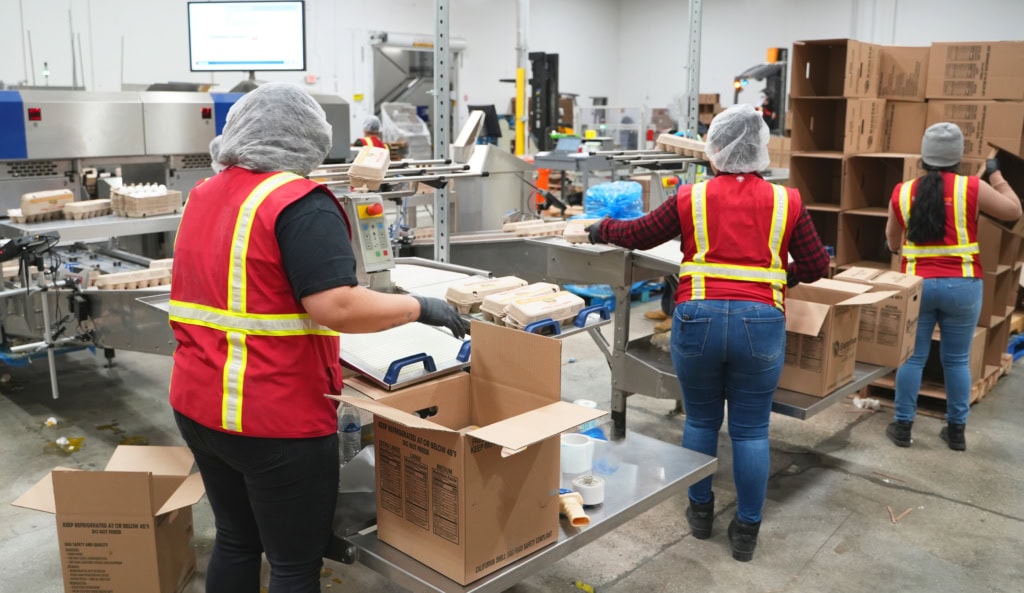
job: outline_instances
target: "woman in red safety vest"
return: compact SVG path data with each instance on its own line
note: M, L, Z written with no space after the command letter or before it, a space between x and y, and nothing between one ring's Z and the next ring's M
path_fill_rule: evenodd
M897 370L895 416L885 432L896 446L909 447L918 394L922 380L922 372L930 350L933 330L937 323L941 331L940 356L945 378L947 402L946 424L939 435L952 450L966 450L965 425L968 416L971 385L969 358L974 331L982 307L983 284L977 239L977 220L980 211L1003 220L1017 220L1021 215L1021 202L998 170L998 162L991 158L985 166L990 184L976 176L964 176L957 173L964 149L964 138L959 127L951 123L937 123L926 130L922 140L922 165L926 172L924 176L897 184L890 199L886 232L889 249L902 254L902 271L924 278L914 354Z
M365 146L371 146L388 149L388 145L381 139L381 122L379 118L375 116L370 116L365 121L363 127L364 136L355 140L352 145L358 147Z
M324 187L304 177L322 162L331 147L331 128L321 107L307 92L290 83L268 83L247 94L230 109L222 137L211 144L213 163L221 171L196 186L189 195L175 243L169 314L177 344L169 393L179 431L195 457L215 519L216 535L206 576L207 592L259 592L261 555L265 553L270 565L269 590L278 593L319 593L319 575L330 535L338 488L339 464L336 403L323 394L340 394L339 333L375 332L413 321L448 327L458 337L465 335L465 323L454 310L441 300L373 292L358 285L348 223L336 198Z
M591 242L605 242L635 249L648 249L681 235L682 260L671 332L671 354L682 390L686 414L682 446L715 457L726 404L738 503L737 512L728 529L734 559L751 561L761 521L770 466L768 430L772 399L782 371L785 348L785 288L799 282L812 282L829 274L829 257L796 190L768 183L758 174L769 165L768 149L769 131L761 115L750 105L734 105L715 117L709 128L706 151L716 176L710 181L681 187L675 196L644 217L628 221L604 220L589 227ZM694 535L701 540L711 536L714 511L714 496L710 476L690 487L686 515Z

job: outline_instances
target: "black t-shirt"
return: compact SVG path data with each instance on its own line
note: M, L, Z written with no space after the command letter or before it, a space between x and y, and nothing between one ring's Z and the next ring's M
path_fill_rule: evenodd
M337 206L335 197L318 187L284 209L278 217L275 226L275 233L281 254L284 268L297 300L313 294L341 286L354 286L358 284L356 273L356 263L346 224Z

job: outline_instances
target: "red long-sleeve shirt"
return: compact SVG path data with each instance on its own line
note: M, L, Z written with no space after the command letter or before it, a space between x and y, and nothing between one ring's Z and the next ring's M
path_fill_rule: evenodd
M600 237L603 241L631 249L649 249L680 236L681 230L677 204L678 192L660 206L641 218L630 220L605 220L601 227ZM787 272L789 287L799 283L809 283L828 276L830 260L805 207L801 206L801 211L789 245L789 253L794 261L788 263ZM685 186L679 190L686 193L688 199L690 186Z

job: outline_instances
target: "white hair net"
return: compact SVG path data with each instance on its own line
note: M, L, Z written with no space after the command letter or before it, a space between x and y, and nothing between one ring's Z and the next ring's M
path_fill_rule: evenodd
M236 165L256 172L287 171L306 176L323 162L332 145L332 129L321 106L303 89L292 83L273 82L264 84L242 97L229 111L223 132L218 161L226 167Z
M768 147L770 132L760 113L750 105L739 104L728 107L713 119L708 131L705 151L712 165L720 171L728 173L743 173L760 171L768 167L770 162Z
M381 121L378 117L374 116L369 116L364 122L363 127L363 131L367 133L380 133L381 129Z
M225 165L219 162L219 158L222 141L222 135L217 135L211 142L209 146L209 153L211 157L211 167L216 174L226 169Z

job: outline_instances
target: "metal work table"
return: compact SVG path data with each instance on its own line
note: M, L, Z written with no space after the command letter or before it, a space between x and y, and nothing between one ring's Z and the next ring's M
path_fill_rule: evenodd
M647 337L629 340L630 314L629 289L632 283L677 273L680 257L679 241L671 241L650 250L632 251L608 245L571 244L555 238L490 241L482 235L466 239L452 238L452 259L461 264L491 270L496 274L514 274L530 281L547 281L559 283L586 283L610 285L615 296L616 307L613 313L613 335L610 342L597 328L588 331L608 361L612 372L612 389L611 410L615 436L626 435L626 398L635 393L661 398L679 400L681 392L669 354L653 347ZM821 398L780 389L776 393L772 411L801 419L808 419L843 398L890 372L890 368L857 364L852 382Z
M111 237L139 235L153 233L172 232L178 229L181 218L181 213L132 218L108 215L82 220L58 220L27 224L14 223L9 220L0 221L0 238L11 238L55 231L59 233L62 243L85 241L103 240Z
M375 530L359 533L354 532L374 522L375 510L368 506L373 494L361 493L339 495L333 541L327 557L344 562L359 562L413 593L497 593L505 590L527 577L556 562L673 496L683 496L687 487L713 473L717 467L717 459L635 433L631 433L621 440L596 442L593 474L602 477L606 483L605 503L585 509L592 522L585 528L575 528L561 520L558 541L466 586L458 584L392 547L379 541Z

